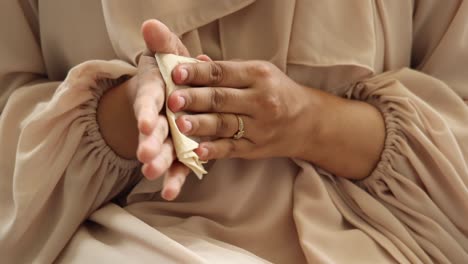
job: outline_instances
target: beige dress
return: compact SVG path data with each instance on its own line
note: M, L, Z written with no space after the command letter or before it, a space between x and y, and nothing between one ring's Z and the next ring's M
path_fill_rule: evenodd
M71 1L55 0L0 0L0 262L5 263L393 263L467 263L468 254L468 1L446 0L348 0L148 0L144 1L92 0ZM158 18L180 35L192 54L206 53L215 59L259 59L271 61L299 83L353 99L366 101L377 106L385 117L387 137L380 162L371 175L359 183L338 178L307 162L282 158L249 161L236 159L217 161L207 166L209 172L201 181L190 174L179 198L170 203L160 199L161 182L141 180L138 162L119 158L102 139L96 120L96 106L104 91L120 83L122 75L135 75L135 62L144 47L139 28L147 18Z

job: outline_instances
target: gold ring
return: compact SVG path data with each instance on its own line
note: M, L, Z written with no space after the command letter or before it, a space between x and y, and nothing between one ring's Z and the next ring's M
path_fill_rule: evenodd
M244 130L244 124L243 120L240 116L236 115L238 122L238 131L234 134L233 139L237 139L235 140L241 139L244 135L245 131Z

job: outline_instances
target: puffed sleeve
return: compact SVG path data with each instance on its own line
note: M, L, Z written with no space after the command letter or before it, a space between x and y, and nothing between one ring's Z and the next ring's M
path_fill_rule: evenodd
M82 222L89 214L127 188L139 180L138 161L123 159L117 156L102 139L96 119L96 109L100 96L108 89L117 85L135 73L135 67L120 61L89 61L72 68L63 82L53 82L47 79L47 74L38 43L30 23L25 17L24 12L18 1L2 1L0 5L0 84L0 106L2 111L0 117L0 254L2 263L52 263Z
M349 195L352 204L367 221L386 234L398 245L410 251L425 263L464 263L468 258L468 108L468 1L418 1L414 18L413 63L416 69L403 69L378 75L358 83L347 93L350 98L369 102L378 108L383 114L386 126L386 139L381 159L374 171L357 185L380 203L373 203L371 198L364 196L348 181L339 178L340 185Z

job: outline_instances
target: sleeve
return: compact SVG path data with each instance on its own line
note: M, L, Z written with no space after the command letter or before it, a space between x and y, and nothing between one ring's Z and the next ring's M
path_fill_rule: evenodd
M0 104L2 111L0 117L0 254L3 263L51 263L58 255L76 230L89 214L127 188L132 186L140 178L137 161L123 159L116 155L104 141L100 133L96 118L96 109L100 96L108 89L122 82L136 72L136 68L121 61L89 61L72 68L63 82L55 82L48 80L39 45L19 3L25 1L2 1L0 5L0 33L2 37L0 44Z
M383 152L377 166L370 176L357 183L357 186L365 190L371 197L361 195L349 181L339 179L340 184L365 219L393 239L394 243L409 250L423 262L448 263L464 263L468 258L468 108L468 1L419 1L416 7L414 16L413 63L416 69L403 69L378 75L358 83L347 93L350 98L370 102L382 112L386 125L386 139ZM377 205L370 200L377 200Z

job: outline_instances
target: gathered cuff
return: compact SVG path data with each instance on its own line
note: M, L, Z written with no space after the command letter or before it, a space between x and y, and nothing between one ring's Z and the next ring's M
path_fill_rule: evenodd
M467 168L466 153L468 108L460 97L443 82L433 77L411 69L404 68L400 70L381 74L353 85L346 94L349 99L361 100L373 105L382 113L385 123L386 137L380 159L376 167L368 177L352 183L344 179L337 179L337 184L347 204L358 214L375 228L381 231L400 235L393 241L397 244L405 244L399 249L414 253L423 263L430 262L430 258L443 262L459 262L467 257L467 229L463 212L468 212L466 197Z
M369 184L385 177L392 171L392 157L400 154L399 150L403 145L407 144L407 139L402 130L401 123L404 122L399 114L392 106L391 102L385 100L381 100L380 96L369 96L365 98L356 98L355 95L361 95L363 92L358 90L366 89L368 85L375 85L373 84L367 84L360 82L355 85L354 93L351 95L351 99L356 99L363 100L377 108L383 116L385 127L385 135L384 146L377 164L371 173L366 177L364 179L355 181L360 187L369 187Z
M92 98L81 105L81 107L86 113L84 118L88 121L85 134L84 136L88 143L95 144L100 147L100 152L107 157L107 161L112 163L125 170L131 170L141 164L137 159L127 159L122 157L113 150L107 143L102 135L97 119L97 109L101 98L106 91L119 85L128 80L131 76L127 75L123 75L115 79L105 78L98 79L95 81L96 85L90 87Z
M124 62L115 60L116 61L89 61L76 66L69 73L67 77L57 90L54 99L55 102L50 103L49 115L53 116L66 112L75 112L76 121L84 128L82 141L89 149L97 154L105 162L120 169L128 170L132 170L141 164L135 159L129 160L118 155L107 143L101 133L97 119L97 109L101 98L106 91L123 83L136 73L136 68L133 66ZM57 113L57 109L62 110Z

